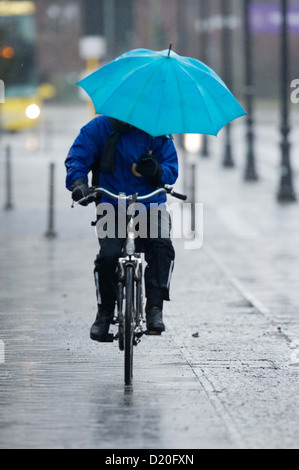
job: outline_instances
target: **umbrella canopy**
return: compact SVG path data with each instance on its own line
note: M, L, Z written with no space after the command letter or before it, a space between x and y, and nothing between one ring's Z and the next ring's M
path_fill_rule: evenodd
M93 101L96 113L106 115L126 122L143 130L153 136L172 134L195 133L211 135L217 135L221 128L231 121L246 114L244 110L218 75L209 67L196 59L180 56L171 50L155 51L144 49L138 49L127 52L82 80L78 83L87 93Z

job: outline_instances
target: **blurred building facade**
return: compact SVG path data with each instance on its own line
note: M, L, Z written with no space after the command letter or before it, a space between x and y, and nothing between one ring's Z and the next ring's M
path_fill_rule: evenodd
M243 53L242 1L237 0L61 0L35 0L36 8L37 40L37 61L41 78L55 83L59 87L63 82L72 83L76 76L84 70L85 64L79 53L79 42L81 37L91 35L105 37L107 44L106 56L101 59L102 63L111 60L127 50L140 47L158 50L168 48L171 41L174 50L180 54L192 56L203 60L211 66L221 75L223 70L223 3L227 4L225 23L230 32L232 41L231 62L234 79L234 91L241 94L244 70ZM279 87L275 80L279 74L280 48L279 28L257 28L253 29L254 64L257 93L261 96L276 97ZM292 28L290 38L291 78L299 78L299 50L298 45L299 28ZM280 4L280 0L253 0L254 7L260 10L262 16L266 11L267 5L273 8L273 15L277 14L277 9ZM291 5L297 4L294 0L290 0ZM299 7L297 19L299 25Z

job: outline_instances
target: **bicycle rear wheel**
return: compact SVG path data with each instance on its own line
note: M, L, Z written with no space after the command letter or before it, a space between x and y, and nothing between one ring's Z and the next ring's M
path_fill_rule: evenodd
M125 307L124 337L124 369L125 385L131 385L133 377L133 350L134 328L135 328L134 321L134 271L132 266L127 266L126 272L125 285L126 294Z

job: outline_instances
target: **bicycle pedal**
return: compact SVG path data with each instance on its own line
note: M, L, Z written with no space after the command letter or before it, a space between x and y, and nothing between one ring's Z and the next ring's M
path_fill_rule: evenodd
M144 333L147 335L156 336L160 336L161 334L161 332L152 330L148 330Z
M104 340L100 340L99 342L104 343L111 343L113 342L115 338L113 334L111 333L110 332Z

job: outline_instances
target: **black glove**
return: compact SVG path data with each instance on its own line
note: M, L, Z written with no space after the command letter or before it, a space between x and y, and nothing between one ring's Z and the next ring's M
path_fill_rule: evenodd
M79 178L73 183L71 188L72 192L72 199L77 202L78 201L83 198L87 196L89 192L89 188L87 183L83 178ZM84 204L82 205L88 205L86 204L88 203Z
M163 171L161 166L157 159L153 156L148 154L142 154L139 158L136 169L137 172L142 175L148 177L153 185L160 185L161 183L161 179Z

